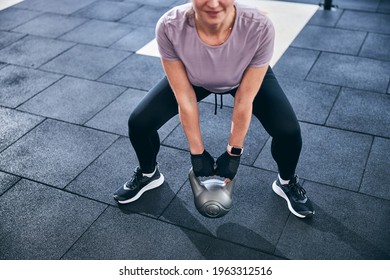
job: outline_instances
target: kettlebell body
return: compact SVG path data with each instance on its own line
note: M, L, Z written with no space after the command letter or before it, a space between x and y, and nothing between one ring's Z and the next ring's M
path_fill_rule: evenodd
M192 191L194 195L194 202L197 209L202 215L211 218L216 218L224 216L228 213L232 206L232 200L233 188L236 178L231 181L227 183L220 179L214 178L209 179L202 182L198 177L196 177L191 167L189 174L189 179Z

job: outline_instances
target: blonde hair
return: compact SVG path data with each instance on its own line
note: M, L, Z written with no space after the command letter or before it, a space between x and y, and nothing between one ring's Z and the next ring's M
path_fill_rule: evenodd
M194 21L191 20L193 19L195 15L195 11L192 6L186 11L185 16L185 21L189 26L194 27Z

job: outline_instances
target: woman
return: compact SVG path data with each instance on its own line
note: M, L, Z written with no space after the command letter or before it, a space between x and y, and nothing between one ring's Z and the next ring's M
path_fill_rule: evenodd
M140 164L131 179L115 192L114 197L120 204L136 201L145 191L161 186L164 181L163 175L159 172L156 160L160 145L157 130L171 118L179 113L181 123L189 145L192 166L196 176L210 176L215 174L230 179L236 175L244 147L244 142L250 123L252 114L258 118L266 130L272 137L272 155L278 166L279 174L272 187L275 192L286 200L289 210L298 217L304 218L315 214L312 205L299 183L295 172L302 144L299 124L292 108L276 79L269 65L273 53L274 35L273 25L268 18L256 9L241 5L231 0L192 0L191 3L175 7L161 17L156 28L156 36L163 67L166 75L144 98L130 116L129 123L129 136ZM234 95L234 104L230 137L227 142L227 150L217 159L215 170L213 157L206 151L202 139L199 123L199 113L197 103L212 93Z

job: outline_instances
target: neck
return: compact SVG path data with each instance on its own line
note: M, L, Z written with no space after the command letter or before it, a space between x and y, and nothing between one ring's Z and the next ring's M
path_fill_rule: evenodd
M218 24L207 24L206 22L202 22L195 14L195 20L198 31L199 32L200 31L205 34L211 36L217 36L231 30L234 24L235 18L235 8L233 8L231 12L229 14L224 21Z

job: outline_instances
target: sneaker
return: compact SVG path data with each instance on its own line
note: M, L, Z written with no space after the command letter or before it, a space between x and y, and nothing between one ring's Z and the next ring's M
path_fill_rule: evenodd
M282 185L279 180L279 178L273 183L272 188L275 193L286 200L289 210L296 216L300 218L305 218L311 216L315 214L312 204L310 200L306 195L306 191L300 185L298 176L296 176L290 180L289 184Z
M140 198L143 193L149 190L156 188L160 186L164 183L164 177L159 171L158 166L156 166L156 171L151 178L143 176L140 167L136 168L132 177L129 181L128 181L114 193L114 198L118 203L123 204L133 202Z

